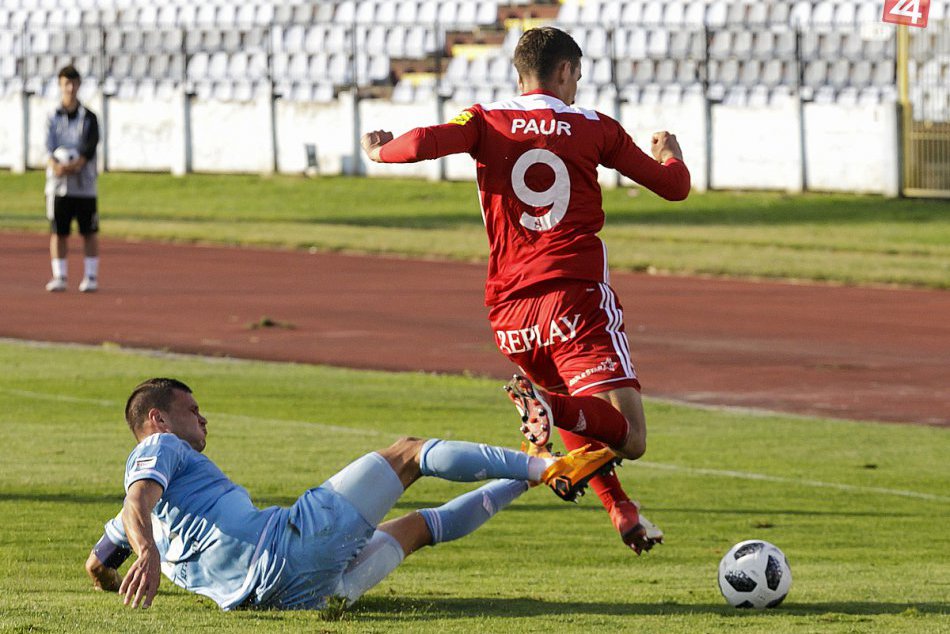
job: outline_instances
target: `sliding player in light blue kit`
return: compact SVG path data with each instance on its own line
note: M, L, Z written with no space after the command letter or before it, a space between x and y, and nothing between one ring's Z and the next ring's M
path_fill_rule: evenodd
M203 452L208 426L189 387L176 379L149 379L135 388L126 405L126 420L139 443L128 458L125 479L126 497L121 514L106 524L105 533L88 557L85 568L98 589L120 592L131 607L149 607L158 590L161 573L183 588L211 598L224 610L245 607L320 609L334 596L351 603L389 574L408 555L422 547L467 536L528 489L531 483L544 482L570 499L597 473L614 467L615 455L608 450L579 450L562 457L536 457L498 447L466 442L404 438L385 449L362 456L320 486L304 493L291 508L256 508L246 490L232 482ZM457 481L494 480L437 508L420 510L380 524L404 490L422 475ZM137 556L123 579L116 569L134 552Z

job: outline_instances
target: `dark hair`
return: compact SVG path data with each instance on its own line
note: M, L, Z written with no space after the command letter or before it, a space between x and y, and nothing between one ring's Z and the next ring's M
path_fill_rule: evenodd
M560 63L566 60L571 63L572 68L579 64L582 54L580 47L568 33L553 27L532 28L525 32L519 40L514 53L513 62L519 74L522 78L530 76L542 81L549 80Z
M76 68L71 64L70 64L61 68L58 74L59 79L63 78L67 78L69 80L81 80L80 74Z
M174 390L192 393L191 389L181 381L170 378L152 378L141 383L135 388L127 401L125 411L125 417L128 424L133 433L145 422L149 411L153 408L164 410L168 409L174 397Z

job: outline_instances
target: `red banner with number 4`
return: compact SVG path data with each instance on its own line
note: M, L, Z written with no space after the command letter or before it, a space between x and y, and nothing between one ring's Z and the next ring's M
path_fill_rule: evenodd
M923 28L927 26L928 17L930 5L930 0L884 0L883 18L881 19L885 22Z

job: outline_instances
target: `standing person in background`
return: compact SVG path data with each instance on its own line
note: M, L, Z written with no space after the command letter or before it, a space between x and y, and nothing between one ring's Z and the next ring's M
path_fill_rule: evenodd
M46 207L51 229L50 253L53 278L46 284L46 290L52 292L66 291L68 274L67 265L68 243L72 222L75 217L84 242L84 276L79 286L80 292L95 292L98 288L99 246L98 242L97 179L96 150L99 140L99 128L96 115L79 102L77 95L82 79L74 66L68 65L60 70L58 77L62 103L49 115L47 130Z
M610 167L668 200L684 200L690 191L690 176L675 136L663 130L652 135L651 158L638 148L618 122L601 113L573 106L581 73L582 50L568 34L551 26L526 30L515 49L513 62L519 75L520 97L468 108L448 124L413 129L395 139L390 131L376 130L362 136L362 147L371 160L386 163L407 163L466 152L475 159L482 214L490 243L486 303L499 350L522 370L506 387L519 412L521 432L542 452L547 449L554 426L568 449L607 446L621 458L636 460L646 451L646 421L624 326L621 304L609 284L606 247L597 235L605 220L596 166ZM639 505L628 497L613 472L590 480L624 543L639 554L661 542L664 534L639 512Z

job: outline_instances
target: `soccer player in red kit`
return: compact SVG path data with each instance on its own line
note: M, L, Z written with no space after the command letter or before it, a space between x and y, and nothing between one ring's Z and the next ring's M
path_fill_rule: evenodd
M506 101L474 105L446 124L414 129L397 138L385 130L363 134L362 145L370 160L389 163L412 162L465 152L476 160L480 201L490 247L485 299L498 348L528 376L515 375L506 388L522 416L521 432L537 447L548 447L551 426L557 427L566 448L607 445L621 458L638 459L646 449L646 428L639 384L631 360L620 303L609 283L606 247L597 235L605 220L596 166L611 167L668 200L686 199L691 181L675 136L662 131L652 135L652 159L639 149L617 121L595 111L572 106L581 74L581 50L570 35L551 26L525 31L513 53L522 95ZM639 513L639 505L627 497L614 473L590 480L625 543L639 554L662 540L662 532Z

